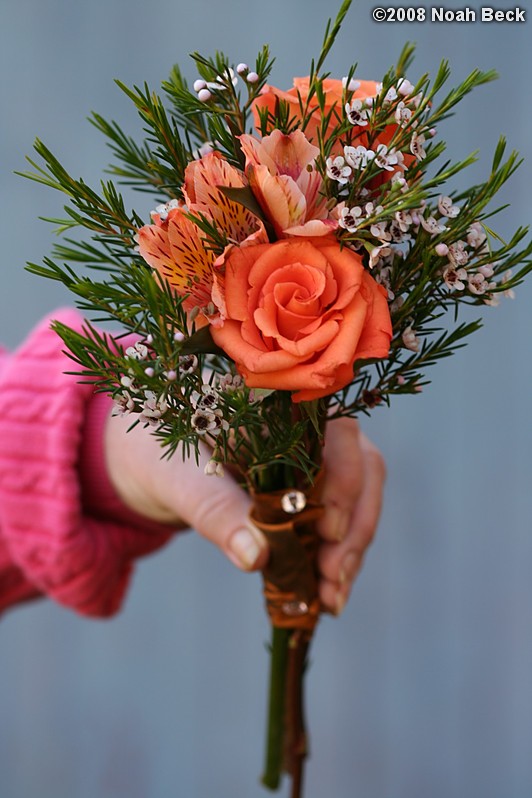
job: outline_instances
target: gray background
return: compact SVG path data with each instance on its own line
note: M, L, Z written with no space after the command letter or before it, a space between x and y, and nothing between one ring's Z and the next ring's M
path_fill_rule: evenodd
M385 452L389 467L386 508L379 533L345 614L340 620L325 619L320 627L310 672L308 709L313 741L306 798L528 798L532 793L532 534L531 320L532 280L513 301L484 312L486 326L462 352L432 371L433 383L421 396L396 401L391 410L379 410L364 427ZM267 625L262 612L258 577L240 574L213 548L190 533L141 564L120 617L106 622L88 621L45 601L6 614L0 626L0 795L4 798L259 798L265 699ZM155 89L176 60L194 77L187 52L225 49L235 61L252 61L260 45L268 40L278 60L273 82L286 87L294 74L307 74L310 58L317 53L328 9L316 0L174 1L100 0L82 4L56 0L0 0L0 117L2 279L0 285L0 339L15 346L42 314L71 300L57 287L25 273L22 265L49 252L53 234L37 217L58 215L62 202L53 192L13 176L38 134L74 173L97 182L109 157L102 138L84 119L91 109L138 131L136 117L112 80L115 76L130 84L148 81ZM500 81L478 90L441 131L455 160L480 147L480 159L466 180L484 177L500 132L528 158L501 198L513 205L497 222L503 237L531 218L532 192L530 75L532 71L530 24L373 24L369 4L353 7L328 67L338 77L357 59L361 76L379 79L407 39L419 43L411 80L450 57L456 82L475 67L499 69ZM144 214L153 204L140 194L135 205Z

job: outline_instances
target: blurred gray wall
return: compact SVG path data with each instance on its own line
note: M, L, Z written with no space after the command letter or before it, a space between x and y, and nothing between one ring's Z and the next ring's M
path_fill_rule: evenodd
M433 383L420 397L397 400L390 410L379 410L364 427L385 453L389 466L386 506L380 530L346 612L340 620L324 619L314 649L308 703L313 755L308 768L307 798L529 798L532 791L532 568L531 281L516 298L484 313L486 326L464 350L432 372ZM240 574L207 544L190 533L140 565L123 612L110 622L88 621L45 601L8 613L0 623L0 796L4 798L258 798L264 724L267 627L262 610L258 577ZM326 16L336 8L313 0L182 1L98 0L76 4L65 0L0 0L0 181L2 258L0 290L0 340L15 346L42 314L71 300L62 290L23 271L26 260L38 261L51 249L52 231L36 217L60 215L61 201L53 192L14 176L38 134L74 173L96 183L109 156L104 142L84 118L93 109L134 132L140 128L134 114L112 80L116 76L128 84L147 82L156 89L176 60L194 77L188 51L224 49L236 61L251 61L266 40L278 58L273 82L288 87L292 76L305 73L320 44ZM498 69L500 81L478 90L440 130L454 160L479 147L480 156L467 181L485 176L500 132L528 158L500 199L513 205L497 222L502 236L531 220L532 190L530 75L532 71L531 22L523 24L375 24L367 3L353 7L328 66L339 77L357 60L361 76L379 79L408 39L419 44L411 80L450 58L456 82L476 67ZM145 214L152 202L138 194L136 207Z

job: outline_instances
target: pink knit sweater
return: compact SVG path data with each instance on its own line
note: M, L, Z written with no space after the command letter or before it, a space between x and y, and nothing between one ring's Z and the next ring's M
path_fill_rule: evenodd
M128 510L116 495L106 473L103 449L103 426L111 407L111 399L94 393L91 387L64 373L73 366L63 353L63 342L49 327L50 319L45 319L14 354L0 353L0 611L19 602L46 595L84 615L108 616L119 610L130 577L134 560L162 546L172 534L172 529L149 521ZM74 310L61 310L52 316L79 330L82 320Z

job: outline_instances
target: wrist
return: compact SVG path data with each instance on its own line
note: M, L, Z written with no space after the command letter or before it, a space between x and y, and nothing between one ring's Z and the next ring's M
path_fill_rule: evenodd
M144 529L159 532L163 526L167 532L169 526L177 528L176 520L171 514L156 510L142 481L133 479L131 466L135 461L130 438L135 432L127 433L130 422L124 418L113 416L114 402L107 394L94 394L87 408L79 465L82 489L82 499L85 511L96 517L112 519Z

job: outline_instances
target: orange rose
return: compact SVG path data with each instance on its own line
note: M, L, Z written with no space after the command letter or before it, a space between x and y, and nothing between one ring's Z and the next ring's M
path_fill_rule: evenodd
M363 267L361 257L350 249L343 247L333 237L282 239L274 243L232 249L226 258L224 276L220 280L220 294L225 297L223 326L211 328L213 340L232 358L249 387L295 391L294 402L308 401L331 394L349 384L353 378L353 364L358 359L387 357L392 331L385 292Z
M260 96L254 101L253 108L254 118L256 127L260 130L260 121L258 109L266 108L274 115L276 100L281 99L288 103L290 107L290 116L301 121L301 113L298 94L305 105L309 91L309 77L303 78L294 78L294 87L285 92L272 86L266 86ZM342 81L335 79L324 79L322 83L325 99L324 114L327 115L335 106L337 117L333 112L327 131L329 135L344 116L343 97L344 91ZM319 108L317 99L314 95L308 110L312 110L312 116L304 131L307 138L317 144L317 132L321 125L321 112ZM352 94L353 100L364 100L369 97L375 97L378 92L378 84L374 81L361 80L357 89ZM361 127L358 132L364 133Z

